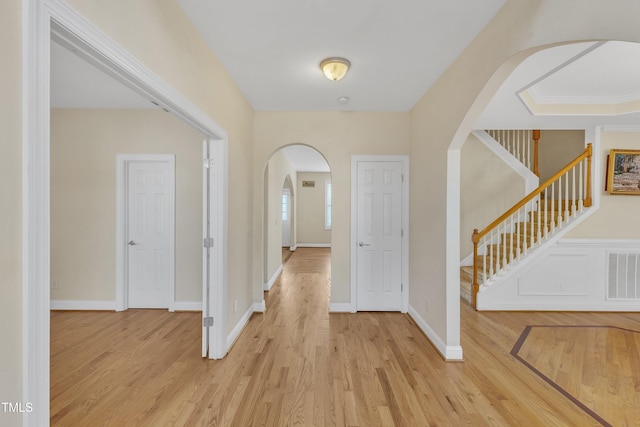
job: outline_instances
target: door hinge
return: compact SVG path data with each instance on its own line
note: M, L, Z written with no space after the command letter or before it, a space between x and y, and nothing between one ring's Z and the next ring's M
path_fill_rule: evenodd
M208 159L203 159L203 166L205 169L212 168L213 168L214 164L213 160L206 158Z
M401 292L403 292L403 285L401 282Z
M207 317L203 318L203 327L208 327L213 326L214 323L213 318L214 317Z
M401 181L403 184L404 180L404 174L401 174Z
M404 231L405 230L401 229L401 237L404 237Z
M206 248L212 248L214 245L214 239L209 237L203 239L203 246Z

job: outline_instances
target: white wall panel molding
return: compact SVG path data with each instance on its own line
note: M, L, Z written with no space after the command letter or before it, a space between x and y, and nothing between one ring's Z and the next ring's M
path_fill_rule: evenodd
M579 311L640 311L640 302L621 299L607 299L609 254L619 252L640 253L640 240L608 239L564 239L545 249L543 253L533 259L523 268L517 270L500 282L483 289L478 295L478 310L556 310Z

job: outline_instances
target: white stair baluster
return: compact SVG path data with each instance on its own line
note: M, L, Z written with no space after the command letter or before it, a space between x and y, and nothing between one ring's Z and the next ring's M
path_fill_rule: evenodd
M565 213L563 217L565 222L569 219L569 207L568 205L570 196L569 195L569 188L568 183L569 177L569 173L568 171L564 174L565 180L565 198L567 199L564 204L564 211Z
M575 170L576 168L574 167L571 172L572 172L572 190L571 205L571 209L570 213L572 217L575 217L576 213L576 205L575 207L576 201L576 179L575 181L576 175Z
M562 176L560 176L557 182L558 182L558 210L557 221L556 225L559 226L563 223L561 217L563 208L562 204L563 200L562 187Z
M584 203L584 186L583 169L585 165L585 161L584 160L580 162L579 167L579 193L578 208L581 213L583 211Z

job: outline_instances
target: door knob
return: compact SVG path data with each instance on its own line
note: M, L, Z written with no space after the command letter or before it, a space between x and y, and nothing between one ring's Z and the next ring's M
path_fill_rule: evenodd
M362 242L359 242L359 246L362 247L366 246L370 246L370 244L366 244Z
M132 240L131 239L128 243L128 245L132 246L136 245L140 245Z

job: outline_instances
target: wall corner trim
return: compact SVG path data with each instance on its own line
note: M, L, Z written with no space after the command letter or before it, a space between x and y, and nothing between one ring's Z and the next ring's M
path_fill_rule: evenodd
M463 353L461 345L452 346L446 345L445 341L436 333L410 304L408 313L422 331L423 332L446 361L463 361Z

